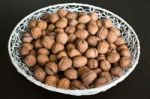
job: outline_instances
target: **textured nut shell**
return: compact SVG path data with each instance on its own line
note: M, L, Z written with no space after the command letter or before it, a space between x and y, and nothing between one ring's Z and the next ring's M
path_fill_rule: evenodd
M66 18L70 20L78 18L77 17L77 13L75 12L69 12L66 17Z
M38 67L37 66L34 70L34 77L38 80L42 82L44 81L46 74L42 68Z
M68 43L66 46L67 51L74 49L75 49L75 45L72 43Z
M37 58L37 62L42 65L46 65L44 64L46 63L50 60L49 59L47 55L38 55Z
M114 66L111 70L111 74L115 76L120 77L123 73L123 71L121 67L117 66L115 68Z
M86 65L87 63L87 58L83 56L77 56L73 58L73 66L76 67L81 67Z
M63 78L59 80L57 84L57 87L60 88L65 89L69 89L70 85L70 81L66 78Z
M111 31L110 30L107 37L107 41L110 43L112 43L116 41L118 36L117 36L115 32Z
M98 66L98 61L95 59L88 59L87 66L91 69L97 68Z
M95 47L97 44L99 40L100 42L100 39L96 36L89 36L87 39L88 44L91 46Z
M98 20L96 20L97 26L100 27L102 26L102 23L100 19Z
M73 26L68 26L65 28L65 32L69 34L73 34L75 32L76 28Z
M73 32L72 34L68 34L68 42L72 42L71 43L75 41L76 40L76 36Z
M63 58L62 58L58 64L58 68L60 71L64 71L67 70L67 69L72 67L72 60L66 57L65 57Z
M80 24L81 23L88 23L91 19L89 15L85 14L83 15L81 15L78 20Z
M56 87L56 85L59 79L57 78L59 77L53 76L47 76L45 79L45 84L46 84L50 86Z
M109 83L112 82L112 78L110 73L106 71L102 72L100 74L101 77L105 77Z
M116 41L115 40L115 45L120 45L125 44L125 42L123 38L122 37L118 37Z
M121 35L120 30L114 27L112 27L108 30L115 32L116 35L119 36Z
M85 24L81 24L81 23L77 25L77 29L82 30L82 29L86 29L86 25Z
M91 20L95 21L99 18L98 17L96 12L93 12L89 14L91 18Z
M65 52L67 51L60 51L57 55L58 60L59 59L62 59L64 57L68 57L67 53Z
M98 52L96 48L91 48L87 49L87 50L85 54L86 57L89 58L96 58L98 56Z
M57 33L56 37L56 41L63 44L66 44L68 40L68 35L65 33Z
M78 40L78 42L76 44L77 49L82 53L83 53L88 49L88 45L87 41L83 40Z
M132 60L128 57L122 57L120 58L120 62L119 62L121 67L124 69L125 69L129 68L131 61Z
M40 54L49 55L49 53L50 53L48 49L44 48L39 48L37 52L37 54Z
M113 27L113 25L111 19L108 18L108 19L103 20L103 25L108 28Z
M81 55L81 53L76 49L72 49L68 51L68 55L70 58L74 58L73 57Z
M55 54L63 50L64 50L64 45L61 43L60 43L57 42L53 44L52 48L52 52Z
M98 43L97 48L98 53L103 54L104 54L108 51L109 45L107 41L102 41Z
M98 37L102 40L106 39L106 38L108 35L108 29L106 27L102 26L99 30L97 34Z
M36 57L34 55L30 55L30 54L26 56L24 61L28 67L34 67L32 66L36 65Z
M33 49L33 45L29 43L23 43L22 48L26 48L24 49L31 51Z
M70 68L72 69L67 69L64 73L65 77L71 80L74 80L78 78L78 72L74 69Z
M23 42L31 43L33 39L33 38L30 33L26 32L25 34L24 32L23 38Z
M58 15L61 17L65 17L67 14L69 12L63 9L59 9L58 11Z
M45 66L45 72L49 75L55 75L57 73L58 69L57 64L53 62L48 62Z
M63 18L61 18L56 22L55 26L58 28L65 28L67 26L68 22L67 18L61 17Z
M51 54L49 57L49 61L53 62L57 62L57 56L55 54Z
M72 26L76 26L78 23L79 22L75 19L71 19L73 20L70 20L69 25Z
M51 32L54 31L55 27L55 25L54 24L50 24L47 29L50 33Z
M31 29L31 33L33 38L36 39L40 38L42 36L42 32L40 28L39 27L35 27Z
M98 29L98 27L95 21L91 21L87 24L87 28L88 32L92 35L95 35L97 33Z
M34 27L36 27L37 21L38 20L30 20L28 25L30 29Z
M119 51L126 49L128 49L127 45L125 44L121 45L119 45L117 49Z
M36 49L42 47L42 43L41 39L37 39L34 43L34 46Z
M110 53L109 52L106 58L110 63L115 63L119 61L120 57L121 56L117 53L113 52Z
M47 28L47 24L46 21L39 20L41 21L37 21L37 25L41 30L45 30Z
M80 90L85 89L87 88L78 80L73 80L71 83L71 89L82 89Z
M121 56L131 57L131 53L129 49L123 49L120 53Z
M88 31L84 30L77 30L75 33L77 38L82 39L86 39L87 38L89 34L88 35Z
M107 78L105 77L101 77L97 79L95 83L95 86L98 87L99 87L106 84L107 82Z
M102 60L100 63L100 68L105 71L109 71L111 67L111 63L110 65L109 61L105 60Z
M44 36L42 40L42 44L45 48L50 49L51 49L52 46L54 42L54 38L50 36Z
M100 55L97 56L97 60L100 61L105 60L106 59L105 55L98 54Z
M53 14L49 14L49 18L48 18L51 23L56 23L54 22L58 21L59 17L57 13L51 13Z

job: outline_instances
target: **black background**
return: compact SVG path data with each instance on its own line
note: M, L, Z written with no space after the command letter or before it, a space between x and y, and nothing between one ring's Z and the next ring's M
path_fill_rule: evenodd
M83 98L88 99L92 98L93 99L95 98L104 99L150 99L150 31L149 33L150 25L150 5L149 0L81 0L45 0L0 0L0 55L0 64L1 62L0 69L0 99L41 99L66 98ZM11 34L11 32L17 23L24 17L30 13L40 8L50 5L61 3L66 3L69 2L77 2L90 4L104 8L105 8L117 14L127 21L135 30L140 40L141 48L141 53L139 63L134 71L121 83L107 91L103 93L100 93L96 95L80 97L71 96L53 92L48 91L39 87L38 87L27 80L21 75L15 69L10 61L8 54L8 49L7 47L9 35Z

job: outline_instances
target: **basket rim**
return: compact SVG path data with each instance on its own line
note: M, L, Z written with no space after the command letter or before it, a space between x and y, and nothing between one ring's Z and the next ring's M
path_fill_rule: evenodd
M135 68L137 66L140 55L140 43L137 35L134 30L126 21L116 14L110 11L103 8L92 5L80 3L61 3L63 4L58 4L50 5L46 7L41 8L33 12L32 12L19 21L19 22L15 27L11 33L9 39L8 44L8 48L9 56L13 65L19 73L23 75L27 79L31 82L37 85L38 86L43 87L43 88L48 90L57 92L67 94L79 96L82 95L91 95L101 92L103 92L109 89L117 84L121 82L127 77L128 77ZM57 88L46 85L45 84L38 81L34 79L30 76L29 76L23 72L22 73L22 69L18 68L18 66L14 61L13 57L11 55L11 51L10 47L11 49L10 43L11 45L11 39L14 33L14 32L20 24L21 23L26 19L34 14L50 7L57 6L62 6L65 5L75 5L84 6L93 7L91 8L102 10L111 14L119 19L127 25L127 27L129 27L135 36L137 41L138 47L138 49L137 58L135 62L129 70L128 72L127 72L123 75L115 80L115 81L100 87L94 88L83 90L72 90L68 89L68 90Z

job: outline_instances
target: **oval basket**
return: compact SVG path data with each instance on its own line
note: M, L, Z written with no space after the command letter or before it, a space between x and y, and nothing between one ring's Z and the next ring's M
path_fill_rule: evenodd
M140 53L140 46L138 38L135 32L129 24L121 18L115 14L105 9L98 7L86 4L72 3L66 3L64 4L59 4L46 7L38 10L30 14L20 21L14 29L11 34L9 39L8 46L9 55L13 64L19 73L26 77L27 79L38 86L42 87L50 91L53 91L66 94L79 96L82 95L91 95L96 94L100 92L103 92L109 89L125 79L135 68L138 62ZM56 12L56 11L61 8L64 8L65 10L79 12L87 12L87 13L91 12L95 12L97 13L99 18L102 19L107 18L111 18L112 21L114 26L121 30L121 34L124 39L127 43L132 55L132 60L130 68L126 70L122 76L113 80L112 82L106 85L96 88L89 89L83 90L66 90L49 86L42 83L38 81L33 77L33 73L27 68L26 64L23 63L22 58L19 52L20 46L22 42L22 35L24 32L29 30L28 27L28 21L32 19L40 19L43 15L48 13L52 13Z

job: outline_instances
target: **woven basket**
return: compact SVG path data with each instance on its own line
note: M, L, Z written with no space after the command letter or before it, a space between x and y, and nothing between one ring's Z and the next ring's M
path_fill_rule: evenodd
M66 94L79 96L84 95L91 95L106 91L107 90L114 86L125 79L135 68L138 62L140 53L140 46L138 38L135 32L129 24L121 18L115 14L105 9L98 7L86 4L72 3L66 3L64 4L59 4L46 7L38 10L30 14L20 21L14 29L11 34L9 39L8 46L9 55L14 66L17 70L18 72L24 76L30 81L38 86L42 87L50 91L53 91ZM112 21L114 26L121 30L121 34L124 39L127 43L132 55L132 60L130 68L128 70L124 71L124 74L120 77L115 79L110 83L106 85L97 88L93 88L84 90L66 90L49 86L42 83L36 80L33 76L33 72L29 70L27 66L23 63L22 58L19 52L20 47L22 42L22 36L25 31L29 30L28 25L28 21L32 19L40 19L44 14L57 12L58 8L59 10L60 8L64 8L66 10L74 12L87 12L87 13L91 12L95 12L97 13L99 18L102 19L107 18L111 18Z

